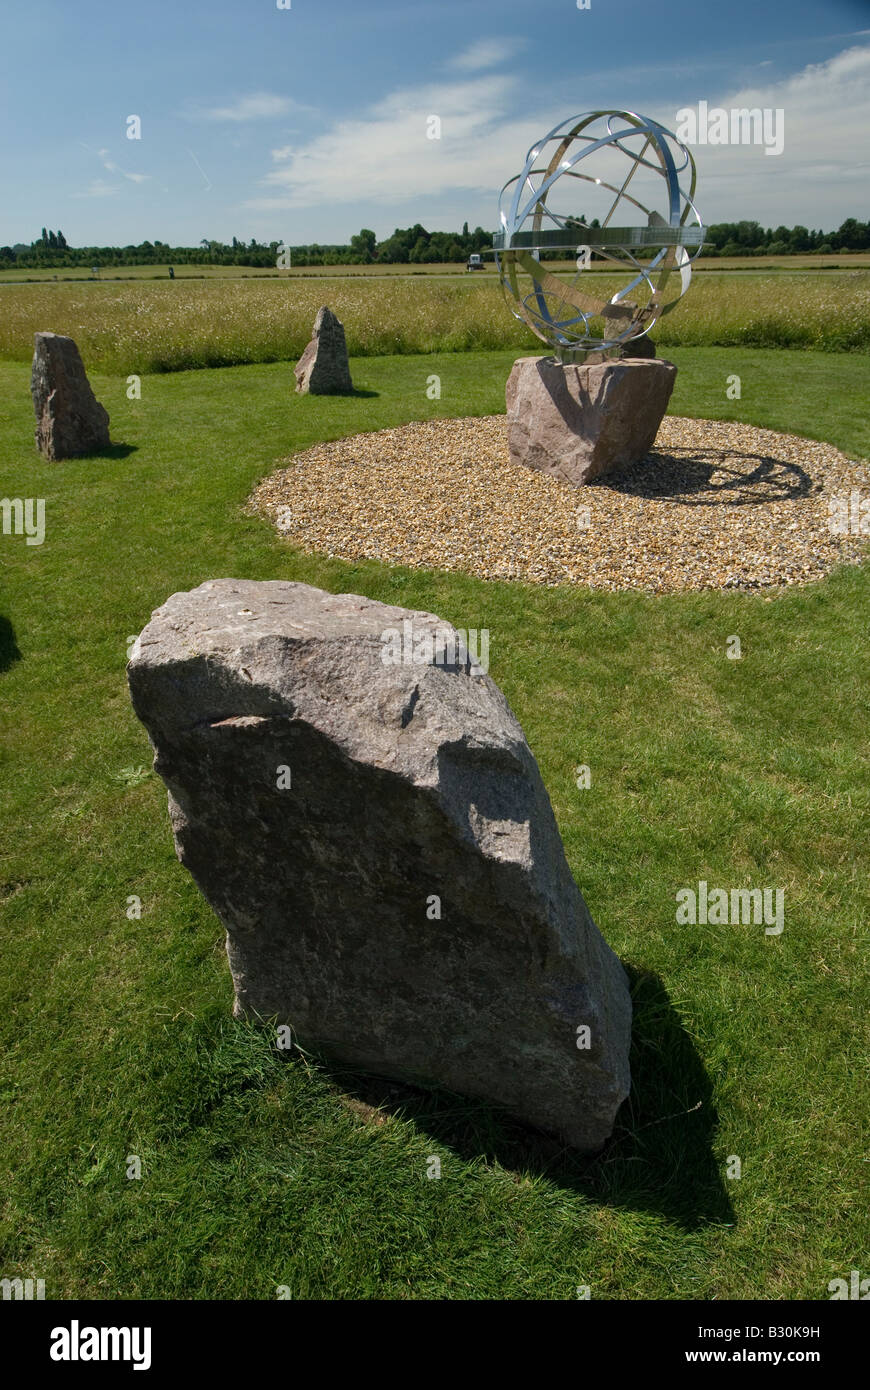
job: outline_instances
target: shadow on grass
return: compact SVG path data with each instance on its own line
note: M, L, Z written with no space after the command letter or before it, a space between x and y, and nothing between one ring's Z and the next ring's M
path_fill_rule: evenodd
M443 1091L425 1090L324 1063L324 1070L352 1101L352 1107L363 1119L374 1119L378 1111L399 1115L429 1135L433 1142L467 1160L483 1158L512 1171L541 1176L600 1205L653 1212L689 1230L710 1223L733 1224L735 1216L711 1145L718 1118L712 1104L712 1088L696 1051L657 976L628 967L634 1010L631 1058L632 1091L617 1116L614 1132L604 1149L594 1157L583 1157L554 1139L526 1127L483 1102Z
M122 459L137 451L138 446L125 444L126 443L112 443L105 448L96 451L88 455L88 457L108 459Z
M7 670L14 662L21 659L21 653L16 643L14 629L10 621L0 614L0 672Z
M797 500L808 496L813 490L812 478L799 465L782 459L734 450L701 446L690 449L674 449L666 453L653 451L641 462L613 472L591 484L615 492L649 498L665 498L695 506L743 506Z
M381 395L380 391L359 387L354 387L349 391L323 392L310 393L312 392L300 393L316 401L327 400L350 400L364 398L375 398Z

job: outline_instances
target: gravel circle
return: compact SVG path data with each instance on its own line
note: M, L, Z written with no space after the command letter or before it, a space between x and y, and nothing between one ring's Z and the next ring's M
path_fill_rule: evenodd
M830 445L743 424L665 417L648 458L578 489L509 460L505 415L478 418L438 419L341 439L300 452L254 490L248 509L266 514L296 547L348 560L373 559L387 564L462 572L487 579L581 585L608 591L639 589L655 592L796 585L818 580L840 563L861 561L870 527L870 500L864 508L864 534L860 533L861 502L870 498L870 469Z

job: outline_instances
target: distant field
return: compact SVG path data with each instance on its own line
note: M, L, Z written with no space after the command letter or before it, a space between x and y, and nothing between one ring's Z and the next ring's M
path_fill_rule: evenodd
M29 361L35 330L51 330L74 336L89 368L122 374L298 359L308 339L316 311L325 300L344 322L351 356L364 356L494 349L542 350L538 340L508 312L492 275L464 274L450 278L344 277L325 282L309 277L175 280L110 283L7 285L0 301L0 358ZM698 275L681 305L658 325L652 335L662 350L674 346L750 346L845 351L870 351L870 269L857 268L846 271L782 273L778 270ZM601 276L596 285L608 297L622 284L615 276Z
M285 272L271 267L222 266L218 265L183 265L174 267L176 279L273 279L456 275L472 278L464 263L435 263L427 265L388 264L297 267ZM769 271L831 270L869 267L870 252L824 255L711 258L700 258L693 264L696 271L712 270ZM25 269L0 271L0 284L89 281L94 279L88 267L55 270ZM168 279L168 265L103 267L98 278L101 282ZM549 268L564 271L572 268L573 261L547 263ZM609 274L605 265L591 265L590 272ZM487 257L485 273L495 274L492 257Z

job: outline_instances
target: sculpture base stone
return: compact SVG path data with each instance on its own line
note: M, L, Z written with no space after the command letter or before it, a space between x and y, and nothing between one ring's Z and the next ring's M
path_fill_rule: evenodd
M652 447L673 390L677 371L676 365L661 359L624 359L584 365L564 364L553 358L527 357L516 360L506 386L509 452L513 462L548 473L574 486L581 486L618 467L641 461Z

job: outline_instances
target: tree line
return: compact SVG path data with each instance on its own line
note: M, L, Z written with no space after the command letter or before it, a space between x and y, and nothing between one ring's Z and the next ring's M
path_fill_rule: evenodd
M472 253L492 251L492 235L479 226L470 232L467 221L460 232L429 232L420 224L396 231L380 243L372 230L364 228L346 244L306 244L287 247L282 241L259 242L253 238L247 243L233 236L230 244L204 238L197 247L175 247L157 239L123 247L70 247L62 232L43 228L40 237L31 243L0 247L0 268L29 268L118 267L147 264L247 266L257 268L274 268L280 263L294 267L364 264L407 264L462 263ZM756 220L713 224L707 227L703 255L715 257L804 254L870 250L870 223L847 218L836 231L809 230L805 226L764 228ZM542 259L564 259L564 251L544 252ZM572 219L579 237L584 219ZM597 218L587 225L597 227Z
M175 247L157 239L123 247L69 247L62 233L43 229L41 237L31 243L0 247L0 268L114 267L146 264L199 265L233 265L261 268L276 267L280 255L288 250L290 267L385 263L422 264L465 261L470 254L492 248L492 235L479 226L470 232L466 222L461 232L428 232L420 223L406 229L396 229L388 239L378 242L374 231L364 228L346 244L309 244L285 246L281 241L259 242L253 238L247 243L233 236L230 244L204 238L197 247Z

